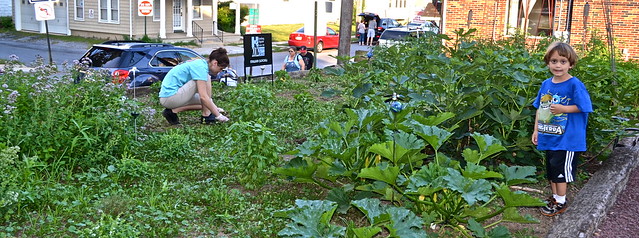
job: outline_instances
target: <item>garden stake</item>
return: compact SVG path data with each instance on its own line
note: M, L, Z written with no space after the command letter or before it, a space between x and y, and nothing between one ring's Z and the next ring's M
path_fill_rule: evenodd
M132 113L131 111L131 116L133 117L134 127L134 132L136 142L138 140L137 129L137 119L139 115L139 114L135 109ZM135 84L134 83L136 79L136 71L138 71L139 70L135 67L133 67L128 71L133 73L133 78L131 82L131 84ZM135 104L136 101L136 85L133 85L133 100ZM137 108L137 103L135 108L136 110Z

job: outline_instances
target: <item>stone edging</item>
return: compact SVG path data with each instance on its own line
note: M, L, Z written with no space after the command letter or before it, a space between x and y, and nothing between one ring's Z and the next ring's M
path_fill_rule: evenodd
M598 226L608 211L615 203L618 194L625 189L628 177L639 162L639 145L632 145L637 142L637 138L626 138L620 142L624 146L615 148L610 158L603 162L603 166L593 175L587 183L576 195L566 212L555 219L546 237L550 238L577 237L581 238L592 237Z

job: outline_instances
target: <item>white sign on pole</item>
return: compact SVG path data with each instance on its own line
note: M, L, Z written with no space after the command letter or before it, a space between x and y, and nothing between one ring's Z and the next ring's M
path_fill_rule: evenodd
M138 15L141 16L153 16L153 1L151 0L138 0Z
M34 4L36 20L38 21L53 20L55 19L54 4L53 2L36 2Z

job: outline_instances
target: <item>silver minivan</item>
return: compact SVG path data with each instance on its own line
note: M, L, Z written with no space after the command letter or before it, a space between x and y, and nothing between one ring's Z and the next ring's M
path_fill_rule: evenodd
M398 28L394 28L385 30L381 35L378 41L378 45L385 46L391 46L395 44L399 43L409 37L413 38L417 38L421 37L425 34L427 34L427 31L420 29L413 29L406 27L402 27Z

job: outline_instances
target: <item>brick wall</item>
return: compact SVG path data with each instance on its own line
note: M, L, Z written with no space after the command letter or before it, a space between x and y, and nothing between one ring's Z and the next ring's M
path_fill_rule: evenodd
M506 32L507 0L446 0L445 7L445 33L452 37L453 31L462 28L477 28L475 36L486 39L498 40L504 37ZM625 49L627 53L626 57L639 60L639 1L627 0L609 0L612 26L615 42L616 52L620 53ZM606 37L606 21L603 4L607 0L574 0L570 40L571 45L580 46L589 41L594 32L601 36ZM559 24L560 28L555 30L565 31L568 21L568 1L563 1L563 8L560 1L556 0L557 7L562 9L555 13L555 29ZM587 1L590 7L588 18L584 18L584 7ZM472 9L472 20L468 21L468 13Z

